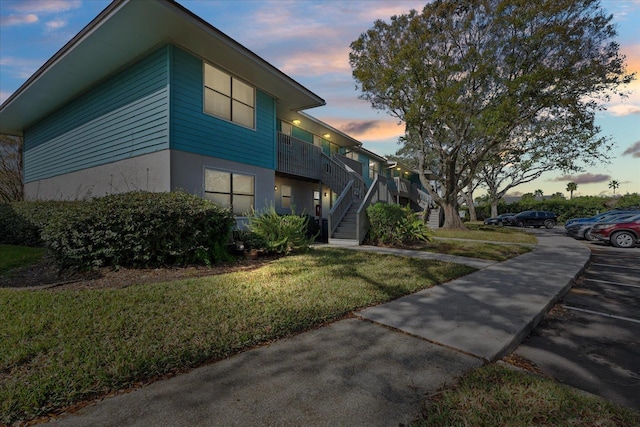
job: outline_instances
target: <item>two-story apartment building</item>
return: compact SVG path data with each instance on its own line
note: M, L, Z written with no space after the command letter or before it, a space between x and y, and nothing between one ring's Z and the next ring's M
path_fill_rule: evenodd
M374 177L386 169L385 159L363 149L360 142L301 111L324 105L324 100L243 46L172 0L115 0L49 60L0 106L0 132L24 137L24 175L26 199L78 199L134 190L162 192L184 190L231 208L239 219L252 209L260 209L272 204L281 212L305 212L330 221L331 237L342 231L345 238L362 242L362 231L348 234L338 228L350 211L356 213L374 185ZM394 185L375 184L387 193L394 190ZM369 199L394 201L393 197L373 195Z

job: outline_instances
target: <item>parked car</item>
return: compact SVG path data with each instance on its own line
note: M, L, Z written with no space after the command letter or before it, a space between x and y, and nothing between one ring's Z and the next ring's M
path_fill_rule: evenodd
M607 242L616 247L621 248L629 248L634 247L640 244L640 214L632 217L623 219L624 222L614 222L597 224L592 227L591 234L602 241Z
M598 220L580 221L576 221L570 224L565 225L565 233L571 237L578 239L583 239L591 241L598 241L599 239L591 234L592 227L597 224L605 224L610 223L623 222L627 219L636 216L640 213L636 211L635 213L622 213L618 212L608 215L602 217Z
M640 209L616 209L608 211L590 217L584 218L574 218L570 219L565 222L565 227L566 227L576 222L588 222L586 221L596 222L604 220L613 215L628 213L640 213Z
M512 218L517 214L515 213L505 213L493 218L488 218L484 220L484 224L487 225L498 225L500 226L507 225L511 224Z
M527 227L532 226L536 228L543 226L548 229L553 228L557 223L557 216L555 213L546 211L525 211L520 213L519 213L513 217L512 224L518 227Z

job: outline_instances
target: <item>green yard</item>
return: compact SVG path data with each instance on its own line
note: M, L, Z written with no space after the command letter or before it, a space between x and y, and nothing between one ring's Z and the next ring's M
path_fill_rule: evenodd
M512 426L525 427L586 426L628 427L640 425L640 413L621 407L596 396L586 394L550 379L511 369L494 364L483 367L468 374L455 386L434 397L425 409L422 420L414 422L412 427L469 426Z
M172 372L192 367L264 342L296 333L339 318L358 308L380 303L470 273L472 268L452 264L334 249L315 249L307 253L279 259L253 270L200 278L111 289L73 291L0 289L0 395L0 424L27 419L85 399L97 396Z
M23 267L37 262L42 259L45 253L44 248L35 248L23 246L19 246L0 244L0 274L14 268Z

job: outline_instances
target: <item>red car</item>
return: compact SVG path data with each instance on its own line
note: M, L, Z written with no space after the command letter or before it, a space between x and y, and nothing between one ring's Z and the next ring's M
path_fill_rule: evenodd
M640 214L631 218L625 218L624 222L616 223L603 223L594 225L591 230L591 235L602 241L608 242L612 245L619 248L630 248L640 244Z

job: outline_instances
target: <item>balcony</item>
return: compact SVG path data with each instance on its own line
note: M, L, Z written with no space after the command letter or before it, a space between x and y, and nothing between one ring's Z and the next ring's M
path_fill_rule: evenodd
M276 171L284 173L316 180L320 180L323 160L323 154L321 148L314 146L314 145L282 133L278 133L277 148L277 162Z

